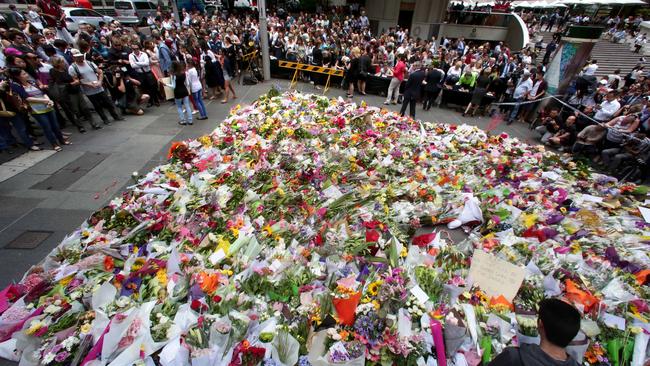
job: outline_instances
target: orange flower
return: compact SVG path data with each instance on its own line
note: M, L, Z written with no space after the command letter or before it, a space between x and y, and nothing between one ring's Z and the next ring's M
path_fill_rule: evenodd
M201 272L199 275L199 286L203 292L209 295L213 294L216 290L219 284L219 273L209 273Z
M105 271L112 271L114 268L114 261L112 257L110 256L105 256L103 263Z
M246 349L250 347L250 344L248 340L243 340L242 342L242 346L245 350Z
M167 157L169 159L172 157L174 152L178 147L185 146L185 143L181 141L176 141L174 142L173 142L169 150Z

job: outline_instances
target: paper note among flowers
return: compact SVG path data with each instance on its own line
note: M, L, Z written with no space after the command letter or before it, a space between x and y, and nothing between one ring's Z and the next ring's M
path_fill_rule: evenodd
M512 302L518 291L524 279L526 272L525 268L517 266L496 257L479 249L474 250L468 277L469 281L480 286L481 289L490 297L498 297L501 295L510 302Z
M638 208L644 220L648 223L650 223L650 209L647 209L649 208L639 206Z

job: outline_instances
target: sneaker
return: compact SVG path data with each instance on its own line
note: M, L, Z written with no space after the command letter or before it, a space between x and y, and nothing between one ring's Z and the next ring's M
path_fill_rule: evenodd
M94 125L91 127L95 130L99 130L103 128L103 126L99 125Z
M79 127L78 129L79 133L86 133L86 129L83 127Z
M178 123L181 125L185 125L188 124L184 121L179 121Z
M198 114L199 112L195 110L195 111L192 112L192 115Z
M383 105L389 105L390 103L385 101L384 103L383 101Z
M193 122L189 122L185 125L193 125Z
M33 145L29 148L29 150L34 151L41 151L42 149L40 147Z
M112 125L111 124L111 122L109 121L104 121L103 123L108 126Z

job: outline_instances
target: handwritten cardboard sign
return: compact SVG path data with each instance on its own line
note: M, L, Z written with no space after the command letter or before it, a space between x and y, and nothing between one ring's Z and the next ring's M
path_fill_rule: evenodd
M526 272L525 268L517 266L496 257L479 249L474 251L471 265L468 277L470 281L478 285L490 297L497 297L503 295L510 303L514 299L524 279Z

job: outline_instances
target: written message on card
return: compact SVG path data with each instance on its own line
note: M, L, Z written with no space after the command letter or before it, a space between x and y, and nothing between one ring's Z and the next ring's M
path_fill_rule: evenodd
M468 277L470 281L478 285L488 296L495 297L502 295L510 302L514 299L524 279L526 272L525 268L520 267L478 249L474 251L471 265Z

